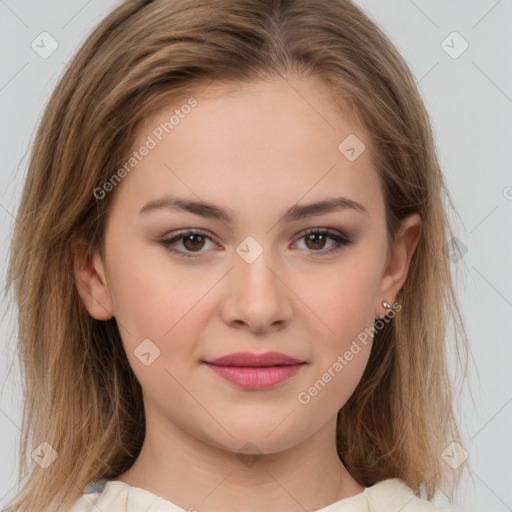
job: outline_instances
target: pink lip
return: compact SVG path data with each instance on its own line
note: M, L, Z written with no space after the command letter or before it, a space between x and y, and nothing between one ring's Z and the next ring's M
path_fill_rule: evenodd
M249 352L237 352L215 359L205 362L212 364L223 366L266 366L289 365L301 364L303 362L285 354L277 352L268 352L261 354L257 354Z
M209 361L204 361L216 374L228 381L245 388L252 389L264 389L272 387L286 380L296 374L305 363L299 360L278 352L269 352L262 354L255 354L247 352L240 352L231 354Z

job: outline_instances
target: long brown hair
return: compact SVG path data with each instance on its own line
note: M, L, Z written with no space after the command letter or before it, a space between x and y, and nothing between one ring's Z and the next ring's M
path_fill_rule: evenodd
M239 84L267 78L319 76L332 88L334 100L351 112L373 136L374 159L384 189L388 238L392 240L401 219L415 211L423 220L422 235L410 265L409 274L396 299L404 308L376 335L368 365L356 390L338 414L337 448L339 456L354 479L368 487L386 478L399 477L418 494L423 487L429 500L450 479L458 485L465 464L451 470L440 456L453 440L462 444L453 409L453 387L447 370L446 347L448 320L454 321L457 343L466 342L447 248L453 234L447 217L448 195L438 161L429 117L409 68L381 29L350 0L153 0L129 0L120 5L98 25L74 57L47 105L34 142L14 232L6 290L13 288L18 312L19 354L24 380L23 438L20 448L19 482L26 477L24 486L8 507L14 511L67 510L92 480L120 474L130 467L139 453L146 432L141 388L128 363L115 319L100 322L90 317L75 287L73 260L76 241L84 236L91 251L103 248L104 226L115 190L100 199L92 192L103 185L126 160L140 122L161 107L213 82ZM47 453L56 452L57 458L46 469L35 463L28 467L26 456L42 444Z

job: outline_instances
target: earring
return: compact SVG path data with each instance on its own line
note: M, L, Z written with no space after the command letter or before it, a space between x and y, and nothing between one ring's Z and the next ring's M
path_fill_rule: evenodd
M393 307L386 301L384 301L383 300L382 305L389 310ZM381 319L387 315L389 311L388 312L381 314L380 313L379 319Z

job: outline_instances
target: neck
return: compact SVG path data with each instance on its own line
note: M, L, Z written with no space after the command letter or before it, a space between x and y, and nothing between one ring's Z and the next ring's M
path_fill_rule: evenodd
M164 424L153 421L146 425L146 436L140 453L133 465L115 478L133 486L145 489L165 499L186 510L196 508L202 512L211 512L235 508L249 512L260 512L263 507L267 512L317 510L364 491L364 487L354 480L338 457L335 448L335 430L336 424L335 420L301 443L279 452L262 454L256 451L254 444L241 443L244 449L234 452L201 440L168 421Z

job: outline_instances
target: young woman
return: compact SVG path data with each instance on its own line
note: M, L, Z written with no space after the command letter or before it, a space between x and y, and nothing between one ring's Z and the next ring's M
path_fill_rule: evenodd
M32 435L22 440L20 478L29 474L23 488L8 506L11 511L224 510L258 511L439 510L431 501L439 490L458 483L466 463L450 463L461 441L453 412L452 391L445 358L447 320L462 328L446 247L451 234L443 200L448 196L437 159L428 115L408 67L380 29L351 1L261 0L129 0L121 4L98 26L79 51L52 96L37 134L16 223L7 286L14 289L19 313L20 354L26 381L24 430ZM27 449L35 463L27 469Z

